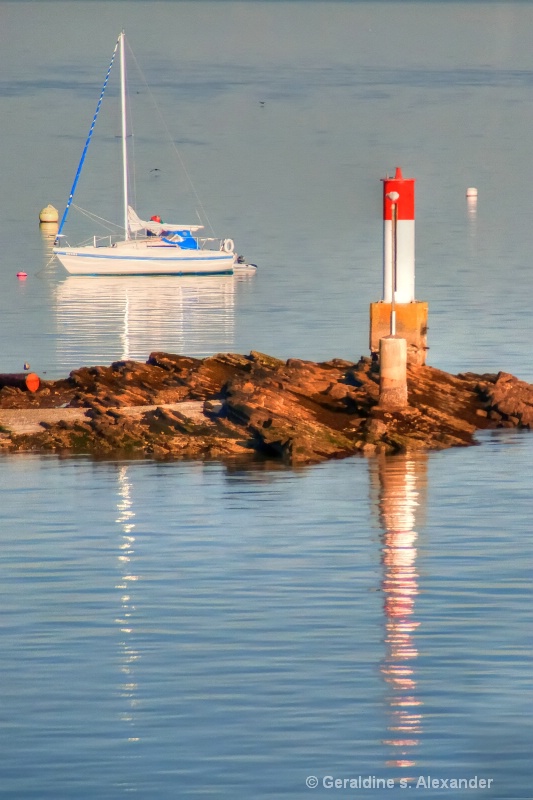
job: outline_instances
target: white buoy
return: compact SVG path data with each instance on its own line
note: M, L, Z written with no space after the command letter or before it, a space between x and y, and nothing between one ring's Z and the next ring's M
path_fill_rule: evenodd
M49 204L40 211L39 218L39 222L58 222L59 216L58 210L50 204Z
M477 197L478 193L478 192L477 188L473 187L469 187L466 191L466 197L469 198L473 197Z

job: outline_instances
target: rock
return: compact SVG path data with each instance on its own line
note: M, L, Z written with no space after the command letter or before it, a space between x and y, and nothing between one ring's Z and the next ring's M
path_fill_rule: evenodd
M221 415L225 410L225 403L220 400L206 400L203 407L206 414L217 416Z
M511 422L512 426L528 428L533 427L533 400L531 385L519 380L513 376L500 371L493 384L486 387L484 392L489 404L490 411L497 413L503 422Z
M9 386L0 390L0 421L2 450L50 450L63 453L87 453L96 456L146 457L157 459L207 458L224 459L263 456L280 459L289 464L308 464L357 454L391 453L413 449L437 449L474 444L476 430L491 427L533 427L533 387L507 373L489 374L462 373L455 376L429 366L408 367L408 407L393 413L379 407L379 366L367 357L355 362L337 359L319 363L293 358L284 361L253 350L249 355L219 354L203 359L159 352L150 354L146 363L124 360L105 366L83 367L72 372L67 379L43 382L40 390L31 394ZM2 409L41 411L41 423L18 435L2 419ZM58 417L58 410L65 408L65 418Z

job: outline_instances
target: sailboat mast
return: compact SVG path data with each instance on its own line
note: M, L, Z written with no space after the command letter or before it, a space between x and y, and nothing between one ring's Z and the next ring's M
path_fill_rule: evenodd
M125 33L122 31L119 38L120 42L120 65L121 87L121 113L122 149L123 175L124 222L125 236L126 241L130 238L128 219L128 207L129 203L128 194L128 164L127 141L127 124L126 101L126 78L125 55Z

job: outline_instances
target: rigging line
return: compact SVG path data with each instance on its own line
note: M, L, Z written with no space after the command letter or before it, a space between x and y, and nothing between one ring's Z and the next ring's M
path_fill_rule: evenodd
M56 258L55 254L53 254L50 258L48 262L39 270L35 273L35 277L39 276L43 273L47 271L51 264L54 262Z
M55 240L56 245L59 241L60 236L68 215L73 198L79 179L84 162L92 136L97 117L99 113L103 98L108 82L120 41L120 35L116 43L102 89L98 101L89 132L82 154L74 180L65 210Z
M180 152L174 140L167 124L160 110L158 105L135 55L132 50L128 41L128 52L134 61L145 88L148 93L161 122L177 157L179 161L184 174L193 193L197 203L201 210L203 215L203 220L197 212L197 215L202 225L205 220L214 237L216 235L208 215L193 183Z
M80 214L85 216L92 220L100 222L106 228L111 231L114 229L118 231L122 230L122 226L120 226L115 223L97 215L94 213L80 207L75 204L72 204L72 208L76 209Z

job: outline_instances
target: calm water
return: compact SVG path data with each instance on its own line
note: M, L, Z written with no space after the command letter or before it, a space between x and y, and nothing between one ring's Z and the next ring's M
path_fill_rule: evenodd
M77 366L146 356L159 349L196 355L255 349L283 357L356 359L367 352L368 306L381 292L381 179L398 165L417 181L417 298L430 302L429 362L445 370L509 371L531 382L532 235L530 198L533 114L532 5L528 3L378 2L113 2L0 2L0 100L3 134L0 154L4 223L0 302L3 372L19 371L26 360L42 376L61 377ZM532 692L531 501L533 438L507 431L483 435L477 448L384 459L354 459L293 471L271 463L250 465L122 463L21 455L0 459L1 612L0 685L0 795L10 799L224 798L395 797L532 799ZM37 226L38 211L49 202L63 209L117 34L124 27L214 228L261 268L253 279L74 279L49 260L53 233ZM139 212L170 218L180 192L151 133L138 137L139 150L156 148L150 168L138 175ZM389 780L392 788L329 788L327 778ZM114 200L91 176L83 187L97 214ZM492 781L478 789L426 788L427 778ZM475 208L465 202L468 185L480 191ZM113 128L104 126L108 142L95 161L114 145Z

